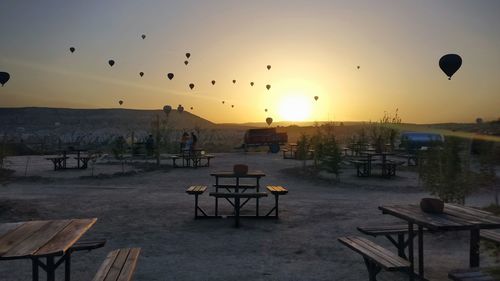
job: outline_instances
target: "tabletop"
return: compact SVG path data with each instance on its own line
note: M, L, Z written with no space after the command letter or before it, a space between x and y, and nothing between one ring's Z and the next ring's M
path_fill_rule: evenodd
M421 209L419 205L403 205L381 206L378 208L384 213L389 214L402 219L422 226L432 230L466 230L478 228L483 229L491 229L500 228L500 217L488 212L472 208L454 204L445 204L443 213L439 214L424 213Z
M256 170L254 171L249 171L245 174L237 174L232 171L224 171L214 172L210 174L212 176L224 178L237 178L235 177L242 178L258 178L263 177L266 175L261 171Z
M46 220L42 221L32 221L0 224L0 260L25 258L30 257L57 256L63 255L83 234L95 224L97 218L91 218L89 219Z

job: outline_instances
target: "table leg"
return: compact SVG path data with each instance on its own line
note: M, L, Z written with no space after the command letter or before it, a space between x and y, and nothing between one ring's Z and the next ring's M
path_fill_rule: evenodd
M237 195L235 198L235 227L239 227L239 221L240 205L240 199Z
M414 279L414 268L415 270L414 264L413 237L414 237L413 224L414 223L408 222L408 237L409 241L408 246L408 256L410 264L410 270L409 275L410 273L410 281L413 281Z
M215 197L215 215L217 218L218 214L218 199L219 198ZM218 192L218 188L219 184L218 185L219 180L218 176L215 176L216 180L215 189L216 192Z
M471 268L475 267L479 267L480 263L479 248L480 233L480 229L478 227L477 229L473 229L471 230L470 239L470 266Z
M71 271L71 256L70 252L67 252L66 255L64 263L65 263L65 281L70 281Z
M258 218L259 214L259 199L257 196L256 201L256 215ZM256 191L259 192L260 180L260 178L257 178L256 187Z
M46 270L47 276L47 281L55 281L55 269L56 269L54 261L54 257L52 256L48 257L47 258Z
M419 268L419 274L420 278L424 279L424 262L423 243L423 227L419 225L418 228L418 250Z
M39 271L38 262L36 258L32 259L32 280L35 281L39 281Z

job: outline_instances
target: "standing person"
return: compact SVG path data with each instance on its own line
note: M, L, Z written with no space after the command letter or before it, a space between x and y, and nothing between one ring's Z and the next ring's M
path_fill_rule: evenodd
M198 141L197 136L193 133L195 132L191 132L191 150L194 150L196 148L197 142Z
M189 138L189 134L186 132L185 132L182 134L180 146L180 150L181 154L184 150L188 150L189 149L188 144Z
M155 146L155 142L151 133L146 140L145 145L147 156L152 156L154 152Z

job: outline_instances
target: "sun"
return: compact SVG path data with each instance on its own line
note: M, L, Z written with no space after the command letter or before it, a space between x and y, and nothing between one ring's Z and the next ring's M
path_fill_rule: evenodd
M279 114L282 121L305 121L309 119L311 112L311 103L310 98L300 95L288 95L283 97L279 104Z

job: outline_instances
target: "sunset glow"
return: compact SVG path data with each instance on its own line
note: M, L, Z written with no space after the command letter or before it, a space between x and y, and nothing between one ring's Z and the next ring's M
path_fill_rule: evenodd
M290 95L284 97L279 103L279 113L281 121L305 121L310 119L311 113L311 98L301 95Z

